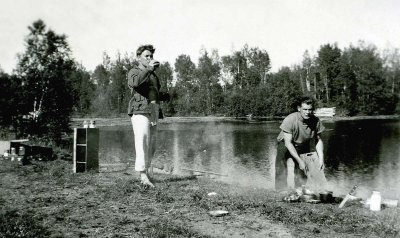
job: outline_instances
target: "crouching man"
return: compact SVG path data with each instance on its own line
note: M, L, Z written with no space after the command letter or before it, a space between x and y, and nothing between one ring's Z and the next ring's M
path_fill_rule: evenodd
M315 139L315 149L318 155L319 161L319 169L323 171L324 167L323 140L322 142L320 135L325 129L319 119L314 114L314 101L309 97L302 97L297 104L297 110L299 111L290 114L285 118L280 126L282 132L286 150L284 157L286 161L287 171L287 185L289 189L295 188L295 169L300 169L304 173L308 170L307 166L300 157L300 154L311 152L310 144L311 140Z

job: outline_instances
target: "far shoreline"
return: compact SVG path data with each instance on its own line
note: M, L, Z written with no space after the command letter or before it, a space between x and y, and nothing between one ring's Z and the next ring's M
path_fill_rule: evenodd
M160 124L191 122L244 122L261 123L281 121L285 117L256 117L249 119L246 117L236 117L214 116L203 116L195 117L191 116L189 117L167 117L164 119L160 120ZM111 126L118 126L131 125L131 123L128 116L124 117L85 117L79 118L74 116L71 121L71 126L74 127L80 125L82 125L85 120L87 121L91 120L95 121L96 125L100 127ZM377 115L373 116L357 116L345 117L341 116L325 117L319 117L322 121L329 122L357 120L395 120L400 119L400 115Z

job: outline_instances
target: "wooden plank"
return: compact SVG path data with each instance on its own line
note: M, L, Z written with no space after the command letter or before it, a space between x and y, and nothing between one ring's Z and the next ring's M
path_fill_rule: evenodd
M195 172L204 173L216 175L221 176L229 176L227 175L226 175L214 172L208 171L198 170L185 168L181 168L181 170L183 170Z

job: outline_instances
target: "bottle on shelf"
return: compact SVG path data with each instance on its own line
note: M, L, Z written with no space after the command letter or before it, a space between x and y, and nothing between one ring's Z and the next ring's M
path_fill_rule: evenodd
M88 122L89 121L85 120L83 122L83 128L88 128L89 126Z
M95 128L95 121L94 120L90 120L89 127L90 128Z

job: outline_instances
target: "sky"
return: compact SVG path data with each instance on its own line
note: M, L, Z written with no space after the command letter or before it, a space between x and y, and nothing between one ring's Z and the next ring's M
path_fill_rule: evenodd
M25 47L24 39L29 33L28 26L38 19L42 19L48 27L58 34L65 34L72 51L73 58L88 70L93 71L97 65L101 64L104 51L114 60L118 52L132 55L140 44L153 44L156 49L154 58L162 62L168 62L173 66L177 57L182 54L189 55L196 64L202 49L210 50L217 49L220 56L228 55L236 50L240 50L246 43L250 47L258 47L268 52L271 60L271 72L275 72L282 67L300 63L306 49L314 56L321 45L337 43L339 48L343 49L351 44L356 45L360 39L379 48L400 48L400 1L396 0L235 0L82 0L1 0L0 15L0 68L10 74L17 64L17 54L24 53Z

